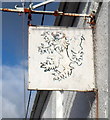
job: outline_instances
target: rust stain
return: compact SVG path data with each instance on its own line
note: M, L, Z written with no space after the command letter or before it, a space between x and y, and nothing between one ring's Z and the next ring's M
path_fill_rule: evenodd
M98 97L99 99L98 91L97 89L96 94L96 120L100 120L98 119L99 117L99 110L98 112L99 106L99 101Z
M10 9L4 8L1 10L6 11L10 11Z
M27 13L31 12L31 10L27 8L24 8L24 12Z
M60 15L58 11L54 11L54 15L53 13L54 16L59 16Z

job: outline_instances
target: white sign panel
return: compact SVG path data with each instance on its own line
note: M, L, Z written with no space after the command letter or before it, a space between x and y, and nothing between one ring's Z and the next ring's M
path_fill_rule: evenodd
M28 55L29 59L28 64L29 82L29 86L28 89L33 90L65 90L84 91L92 91L95 87L94 69L93 58L93 49L92 30L90 29L81 29L61 27L44 27L30 26L29 28Z

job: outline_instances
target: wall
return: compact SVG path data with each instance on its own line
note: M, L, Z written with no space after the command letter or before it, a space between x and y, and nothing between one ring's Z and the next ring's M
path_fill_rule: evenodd
M107 117L108 117L108 3L103 3L101 6L101 8L98 15L97 19L96 30L94 30L94 34L95 38L94 40L95 54L95 62L96 76L96 80L99 93L99 116L100 118Z
M110 46L109 48L110 44L110 24L108 24L108 71L110 71ZM109 97L108 102L109 100L108 107L108 118L110 118L110 92L109 93ZM109 87L108 85L109 90L107 91L110 91L110 75L108 72L108 83ZM108 12L108 23L110 23L110 12ZM110 3L109 1L108 7L108 11L110 11Z

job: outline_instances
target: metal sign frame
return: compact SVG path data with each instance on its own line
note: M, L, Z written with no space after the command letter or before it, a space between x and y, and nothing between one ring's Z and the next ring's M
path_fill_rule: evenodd
M84 91L94 91L95 87L94 65L93 51L92 30L93 29L75 29L72 27L66 28L68 27L51 27L33 26L29 26L29 52L28 50L29 56L29 85L28 89L33 90L63 90ZM50 81L50 84L48 80L49 79L53 80L58 82L55 82L55 86L53 88L48 86L46 83L48 83L52 86L54 82ZM56 42L54 38L55 38L59 39L59 40L58 44ZM62 35L62 39L57 38L59 33L61 37ZM62 69L62 65L65 69L63 72ZM43 86L38 84L41 84L44 83L46 84ZM59 86L64 84L65 87L63 87ZM74 81L76 79L77 81L72 83L73 79ZM53 39L53 41L49 41L49 39ZM78 76L77 72L81 73ZM67 85L68 83L69 81L70 85ZM48 44L48 46L46 42L50 43ZM61 81L65 81L63 82L61 84ZM89 85L86 85L86 81L87 83ZM87 86L83 88L82 86ZM62 45L60 47L59 44L60 44ZM48 47L51 46L51 49ZM40 62L38 64L37 60L38 61ZM65 35L62 33L66 33ZM63 55L63 59L61 58ZM81 81L80 79L82 79L82 83ZM76 34L76 36L73 35ZM38 75L35 74L39 73L38 74ZM67 81L65 79L66 77ZM55 43L52 42L54 41ZM54 49L53 51L51 50ZM52 54L55 53L54 55ZM46 85L47 87L44 86ZM68 86L67 88L66 85Z

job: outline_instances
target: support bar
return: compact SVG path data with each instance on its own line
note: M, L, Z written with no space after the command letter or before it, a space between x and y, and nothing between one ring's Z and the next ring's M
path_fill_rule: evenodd
M49 1L45 1L36 5L32 6L32 9L35 9L39 7L43 6L52 2L56 0L47 0Z
M0 11L9 12L21 13L25 13L38 14L44 14L48 15L61 16L70 16L83 17L90 17L93 15L89 14L83 14L69 13L65 13L58 11L44 11L30 10L29 8L19 9L10 9L4 8L0 8Z

